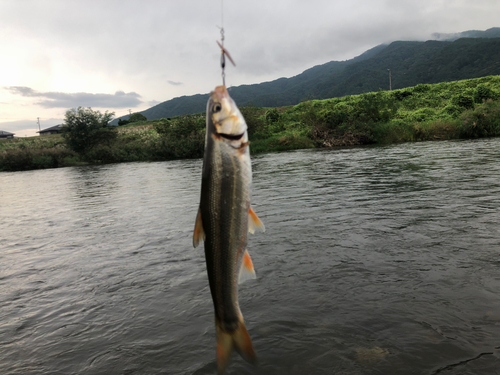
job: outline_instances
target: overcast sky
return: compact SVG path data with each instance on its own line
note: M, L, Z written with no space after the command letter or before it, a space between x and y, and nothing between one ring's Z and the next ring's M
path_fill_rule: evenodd
M433 33L451 33L474 29L481 30L500 26L500 0L222 0L203 0L0 0L0 130L15 132L16 136L35 135L37 118L39 116L42 129L62 122L66 110L80 106L112 111L118 116L147 109L158 103L179 96L208 92L221 83L219 60L221 53L215 42L221 37L217 25L225 28L225 45L238 66L226 68L226 85L231 86L257 83L296 75L313 66L335 60L350 59L377 45L397 40L429 40Z

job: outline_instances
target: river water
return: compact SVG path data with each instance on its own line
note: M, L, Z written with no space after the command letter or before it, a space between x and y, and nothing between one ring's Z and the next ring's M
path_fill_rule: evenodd
M240 285L239 303L260 362L256 367L247 364L235 352L226 374L500 374L500 138L474 141L428 142L386 146L273 153L253 157L254 180L253 207L266 226L266 232L249 236L249 246L258 278ZM104 165L0 174L0 374L216 374L214 318L202 248L192 249L192 231L198 206L202 160Z

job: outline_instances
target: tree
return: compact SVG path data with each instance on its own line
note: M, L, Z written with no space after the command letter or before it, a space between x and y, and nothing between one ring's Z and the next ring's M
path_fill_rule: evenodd
M140 113L135 113L131 115L128 120L129 123L141 121L147 121L147 118L143 115Z
M107 126L115 113L106 111L103 115L100 111L95 111L90 108L79 107L76 109L71 109L66 112L62 128L63 132L63 136L67 144L70 149L85 157L86 154L97 145L99 144L112 142L116 137L116 128Z

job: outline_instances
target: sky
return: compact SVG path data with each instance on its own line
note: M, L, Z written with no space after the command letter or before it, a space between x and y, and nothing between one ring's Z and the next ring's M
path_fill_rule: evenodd
M37 118L42 129L62 123L67 110L81 106L115 113L116 117L148 109L156 104L179 96L210 92L216 86L221 84L220 50L216 43L221 38L220 27L224 27L225 45L237 66L226 66L226 86L258 83L296 75L313 66L335 60L340 61L350 59L377 45L398 40L430 40L434 33L450 33L499 27L500 0L490 0L221 0L0 0L0 130L12 132L19 136L35 136L38 129Z

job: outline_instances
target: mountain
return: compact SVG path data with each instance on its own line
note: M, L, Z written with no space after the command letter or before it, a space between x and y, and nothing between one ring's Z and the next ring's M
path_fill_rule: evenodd
M352 95L384 89L389 89L389 69L391 74L392 90L427 83L435 83L480 77L490 75L500 75L500 28L492 28L485 31L472 30L454 34L434 34L436 39L423 42L413 41L399 41L377 46L352 59L344 61L333 61L313 67L296 76L257 84L236 86L229 89L232 97L240 106L252 105L260 107L270 107L294 105L305 99L322 99ZM200 112L205 111L208 93L179 97L160 103L144 111L140 112L150 120ZM110 123L117 124L118 118ZM120 119L128 119L128 114Z
M445 33L436 33L432 34L433 40L437 40L452 41L462 38L496 38L500 37L500 28L496 27L495 28L491 28L485 31L476 30L472 30L456 33L447 34Z
M463 38L450 42L435 41L419 42L393 42L371 59L347 66L339 77L327 77L312 88L319 99L349 95L389 88L389 80L388 69L391 69L392 89L398 89L419 84L446 82L500 74L500 38Z

